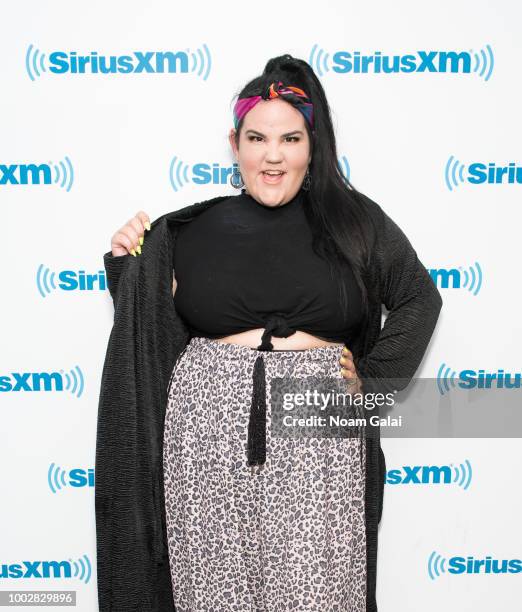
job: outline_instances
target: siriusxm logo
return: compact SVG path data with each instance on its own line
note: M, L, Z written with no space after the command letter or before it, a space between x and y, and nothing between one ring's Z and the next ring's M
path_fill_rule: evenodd
M101 270L94 274L88 274L83 270L63 270L57 273L40 264L37 270L36 277L36 286L41 296L45 298L50 293L59 289L65 291L89 291L98 290L103 291L107 289L106 277L105 272Z
M162 74L193 73L205 80L209 77L211 66L211 58L209 50L206 44L194 51L187 49L183 51L133 51L129 54L117 55L107 55L92 51L86 55L80 54L76 51L53 51L48 55L31 45L27 48L25 64L27 74L32 81L46 73L58 75L81 74Z
M216 162L214 163L201 162L190 165L186 163L178 156L174 156L170 162L169 171L169 180L173 190L177 192L187 184L204 185L212 184L217 185L225 185L229 183L229 177L238 166L236 163L229 165L222 165ZM341 173L350 181L350 168L348 160L345 156L341 156L338 161L338 165Z
M470 460L465 460L465 462L455 466L454 464L443 465L419 466L402 466L402 468L388 470L386 476L386 484L393 485L404 485L408 484L421 485L455 485L467 490L471 482L472 476L472 470Z
M443 362L440 367L437 374L437 383L440 394L443 395L451 390L451 388L472 389L520 389L522 374L519 372L513 374L500 369L495 372L488 372L482 369L476 370L469 369L458 372L449 367Z
M515 162L510 162L506 165L498 165L493 162L474 162L467 165L461 163L458 159L451 155L446 163L444 170L444 180L447 188L452 191L463 183L478 185L483 184L522 184L522 167Z
M522 572L522 560L517 558L509 559L496 559L489 555L483 558L476 558L473 556L454 556L450 558L446 558L433 551L428 558L427 568L429 577L433 580L446 573L455 575L464 574L517 574Z
M483 275L480 263L476 262L466 269L461 266L457 268L447 268L429 269L428 271L436 286L443 289L451 288L452 289L464 289L470 292L476 297L481 288L483 280Z
M0 375L0 392L60 392L67 391L79 398L83 394L84 388L84 376L79 366L75 366L68 373L63 370L48 372L27 372L23 373L17 372L12 372L11 375Z
M0 578L9 579L36 579L41 578L45 579L54 578L64 579L73 578L77 579L87 584L90 581L92 572L91 563L87 555L82 555L78 561L69 560L33 561L24 561L9 564L5 563L0 563Z
M494 57L490 44L477 51L433 51L419 50L412 53L388 55L379 50L369 54L364 54L360 51L340 50L329 54L315 43L310 53L309 62L320 78L330 71L339 74L393 74L422 73L426 72L435 73L474 73L487 81L491 76L494 65Z
M77 468L66 471L54 463L51 463L49 467L47 476L48 484L52 492L56 493L60 490L68 486L75 488L90 487L95 487L95 474L93 468L86 469Z
M0 186L7 185L55 185L69 192L72 186L74 179L74 173L72 164L68 156L65 156L64 161L44 163L14 164L0 164Z

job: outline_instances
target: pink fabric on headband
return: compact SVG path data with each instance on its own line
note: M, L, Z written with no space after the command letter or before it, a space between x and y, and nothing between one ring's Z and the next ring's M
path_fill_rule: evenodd
M263 98L260 96L253 96L246 98L240 99L235 103L234 110L235 126L237 129L237 125L241 119L249 111Z

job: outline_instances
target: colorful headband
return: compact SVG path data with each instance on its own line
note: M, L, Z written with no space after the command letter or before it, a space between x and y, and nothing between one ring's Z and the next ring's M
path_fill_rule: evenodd
M246 98L238 99L233 109L234 119L234 125L237 130L239 122L259 101L272 99L281 96L283 97L288 94L292 94L305 99L309 99L303 90L297 87L291 86L284 86L281 80L279 81L276 88L274 83L271 84L263 96L254 96ZM305 119L309 124L311 129L313 129L313 103L301 102L293 106L302 113Z

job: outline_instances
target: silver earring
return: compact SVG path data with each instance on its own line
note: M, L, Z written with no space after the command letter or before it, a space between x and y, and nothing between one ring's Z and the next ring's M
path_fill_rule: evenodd
M244 182L241 174L237 166L235 166L234 165L232 174L230 175L230 179L229 181L232 187L236 189L240 189L244 186Z
M303 180L302 187L303 191L308 191L310 190L311 182L311 175L309 171L309 168L307 168L307 171Z

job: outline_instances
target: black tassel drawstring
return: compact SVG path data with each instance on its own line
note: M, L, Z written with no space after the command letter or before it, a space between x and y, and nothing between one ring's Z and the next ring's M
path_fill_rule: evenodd
M253 394L248 429L247 447L248 463L254 475L255 466L258 465L257 475L261 472L266 461L266 425L267 421L266 390L266 377L264 360L262 355L258 355L254 363L253 376ZM273 351L273 346L270 340L272 333L278 337L287 337L296 332L288 326L284 318L276 315L269 318L262 337L262 341L257 350L262 351Z
M258 355L255 361L253 371L253 393L248 428L247 448L248 464L251 468L251 474L255 474L255 466L258 466L257 475L262 470L266 461L266 431L267 417L266 394L266 377L264 360L262 355ZM284 318L275 315L269 318L262 336L262 341L256 350L263 351L273 351L273 346L270 340L272 334L278 337L288 337L297 331L290 328ZM361 467L362 467L363 457L362 449L365 437L365 425L358 428ZM356 415L359 419L364 416L362 408L356 407Z
M259 474L266 460L266 382L264 361L262 355L258 355L254 364L253 383L253 392L251 409L248 430L248 438L247 442L248 456L248 463L252 468L252 473L254 473L255 465L259 465L258 472Z

